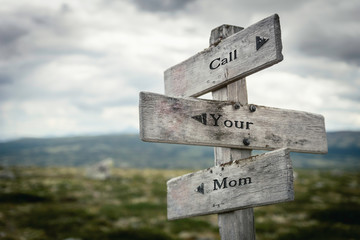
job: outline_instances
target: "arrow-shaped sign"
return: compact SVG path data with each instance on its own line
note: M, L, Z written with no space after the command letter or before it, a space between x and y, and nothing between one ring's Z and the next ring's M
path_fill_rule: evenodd
M165 71L164 75L165 89L165 94L171 96L184 97L191 96L196 97L219 88L239 79L280 62L283 58L281 51L282 51L281 35L279 19L278 15L273 15L221 41L218 45L208 48L183 62L172 67Z
M323 116L305 112L250 105L241 106L237 103L229 101L217 101L189 98L175 98L153 93L148 93L142 92L140 95L140 136L143 141L198 145L251 149L270 150L286 147L295 152L320 153L327 153L327 147L326 135Z
M294 200L293 181L293 172L288 149L280 149L260 155L249 158L231 162L204 170L179 177L169 180L167 184L168 218L173 219L231 211L238 209L272 204L281 202Z

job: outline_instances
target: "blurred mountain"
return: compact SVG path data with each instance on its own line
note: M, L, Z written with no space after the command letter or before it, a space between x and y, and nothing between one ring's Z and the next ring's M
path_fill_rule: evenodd
M22 165L31 166L88 166L108 158L113 159L115 167L143 168L156 168L173 169L177 168L194 169L200 169L213 166L213 148L211 147L178 145L158 143L146 143L141 141L138 135L112 135L77 137L53 138L29 138L0 143L0 166ZM328 142L328 154L322 155L314 154L292 153L294 167L299 168L309 168L332 169L338 168L353 169L360 170L360 132L331 132L327 134ZM254 151L255 155L259 151Z
M327 133L328 149L328 153L323 155L292 153L292 156L295 162L294 165L295 166L306 168L324 168L331 169L338 168L355 169L360 170L360 132L343 131L341 132L331 132Z

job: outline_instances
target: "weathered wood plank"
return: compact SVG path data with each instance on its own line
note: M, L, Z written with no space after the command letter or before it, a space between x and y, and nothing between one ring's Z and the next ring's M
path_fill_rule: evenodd
M286 147L295 152L322 153L327 153L327 143L323 116L300 111L286 110L261 106L257 106L254 112L249 111L250 105L246 105L242 106L236 102L226 101L218 101L189 98L175 98L153 93L148 93L142 92L140 95L140 136L143 141L224 147L250 149L271 150Z
M208 214L226 212L238 209L272 204L286 201L290 201L294 199L293 183L293 171L288 149L281 149L244 159L223 164L204 170L171 179L167 183L168 219L176 219Z
M282 61L283 57L281 51L282 51L281 34L279 19L278 15L275 14L223 40L217 45L215 44L185 61L170 68L164 72L165 92L166 95L180 97L191 96L195 97L222 87L232 82Z

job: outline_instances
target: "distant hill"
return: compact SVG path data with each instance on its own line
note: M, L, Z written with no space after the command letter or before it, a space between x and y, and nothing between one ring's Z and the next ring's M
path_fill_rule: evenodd
M100 161L107 158L112 158L117 167L145 168L161 168L166 169L183 168L200 169L209 167L213 165L213 147L207 147L152 143L146 143L141 141L138 135L105 135L103 136L79 137L55 138L27 138L8 142L0 143L0 165L55 166L86 166ZM329 151L326 155L292 153L292 158L294 161L294 166L300 168L318 168L325 169L343 168L360 170L360 132L332 132L327 134ZM258 152L254 150L254 155Z
M355 132L345 131L343 132L333 132L327 133L328 149L328 154L323 155L292 153L293 158L297 162L293 165L306 168L346 168L350 169L354 168L360 170L360 132Z

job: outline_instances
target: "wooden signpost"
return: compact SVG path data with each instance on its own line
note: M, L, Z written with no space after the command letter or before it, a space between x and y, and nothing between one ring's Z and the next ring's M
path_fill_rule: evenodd
M140 132L141 139L145 141L196 145L217 146L248 149L271 150L284 147L296 152L324 153L327 151L326 138L326 134L324 124L324 118L320 115L298 111L273 108L255 105L242 105L238 102L226 101L217 101L188 98L189 99L169 97L158 94L141 92L140 95Z
M293 200L294 196L293 187L293 174L291 162L288 149L280 149L257 156L229 162L218 166L172 179L167 183L168 189L168 219L176 219L208 214L226 212L236 209L266 205L280 202Z
M210 37L210 47L185 61L165 71L165 95L144 92L140 93L139 111L140 115L140 136L143 141L170 143L214 146L215 166L211 168L172 179L168 181L168 219L175 219L208 214L218 213L219 229L222 240L255 239L253 207L294 200L292 164L289 155L290 151L313 153L327 153L327 146L324 119L321 115L248 104L245 76L256 72L279 62L283 59L279 17L275 14L243 30L239 27L224 25L213 30ZM214 101L192 98L200 95L212 91ZM258 156L251 157L251 149L275 150Z
M283 57L281 53L282 50L280 24L278 15L273 15L223 40L214 39L213 47L208 48L185 61L165 71L164 77L165 87L165 94L171 96L185 97L190 96L196 97L208 92L218 89L228 84L281 61Z

